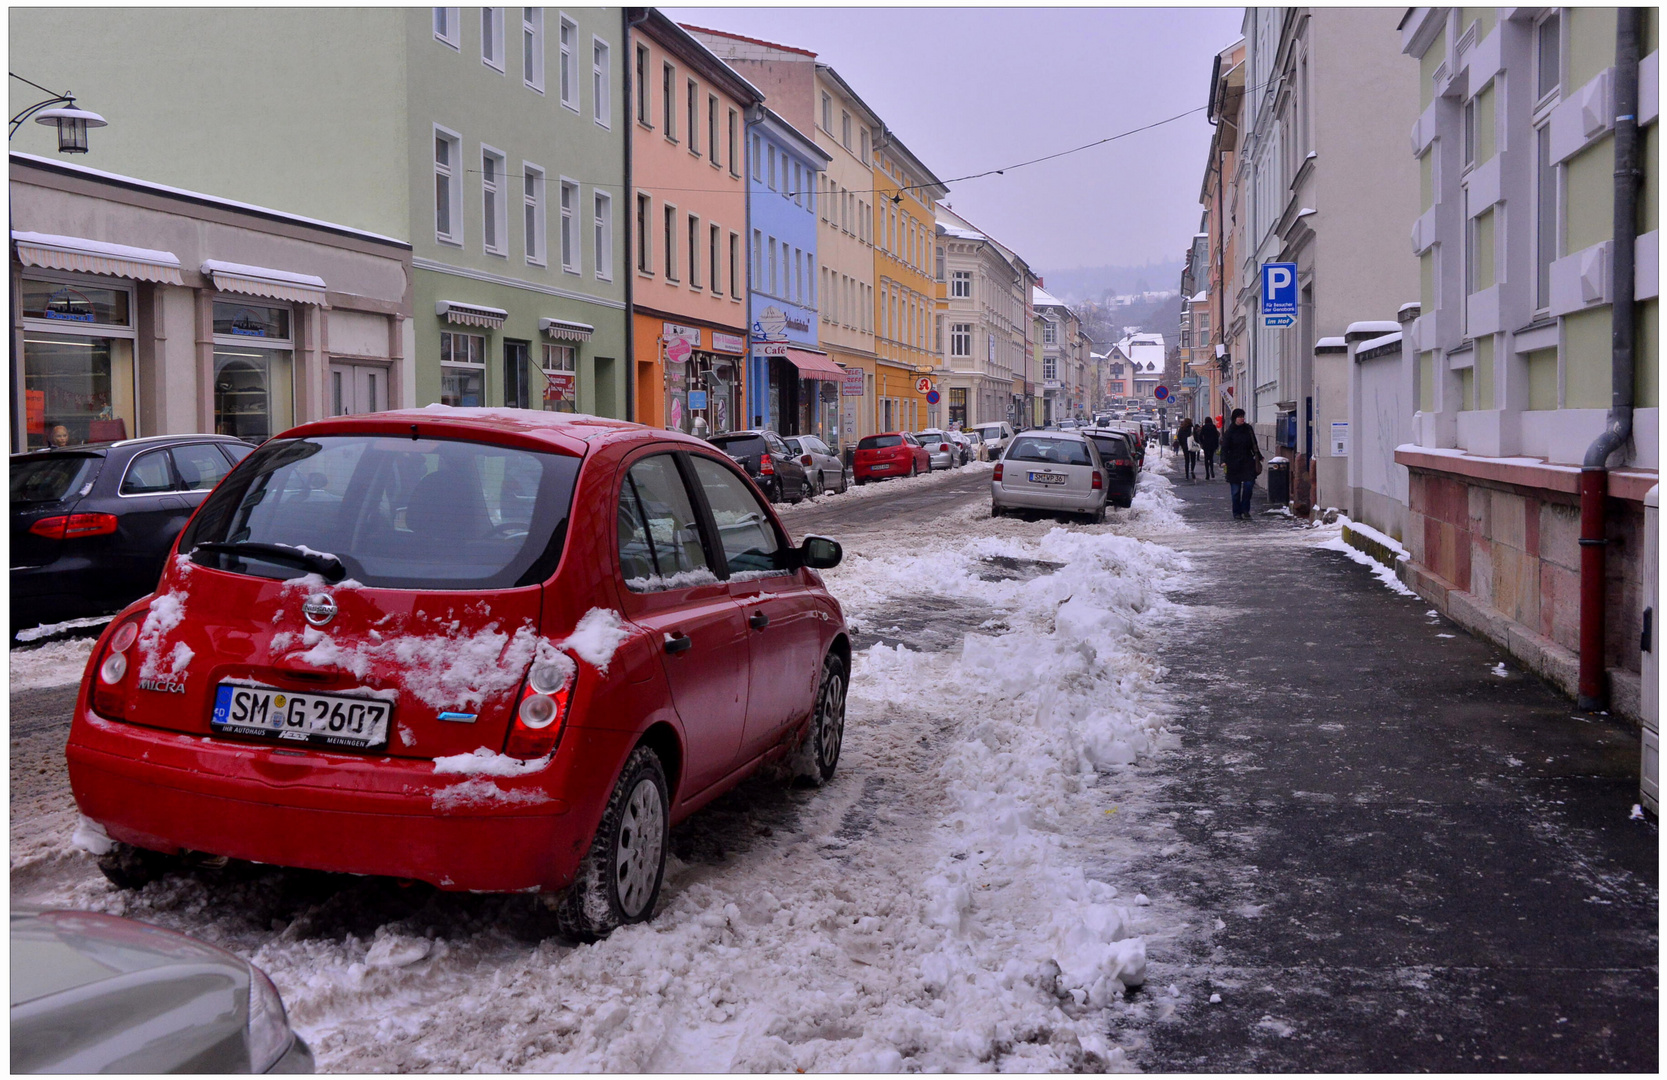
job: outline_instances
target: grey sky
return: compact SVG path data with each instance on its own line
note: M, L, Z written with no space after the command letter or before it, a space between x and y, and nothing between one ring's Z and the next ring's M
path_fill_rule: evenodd
M1063 150L1204 105L1213 55L1238 37L1243 8L838 8L665 8L673 19L815 51L820 61L831 64L927 166L945 180ZM1041 269L1179 259L1199 222L1198 194L1211 128L1201 112L1164 127L1002 176L951 184L950 205Z

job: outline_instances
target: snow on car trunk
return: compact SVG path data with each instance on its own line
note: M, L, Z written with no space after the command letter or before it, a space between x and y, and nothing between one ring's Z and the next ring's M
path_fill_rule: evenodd
M323 1069L334 1071L646 1071L1117 1070L1131 1067L1112 1036L1127 989L1143 981L1147 935L1167 928L1114 871L1128 851L1106 777L1167 743L1154 640L1172 614L1163 592L1181 581L1187 561L1173 550L1133 538L1119 525L1062 528L978 517L972 504L963 523L900 521L846 544L846 563L824 575L858 628L880 608L929 595L1002 615L943 651L873 644L855 654L844 756L835 779L814 792L759 779L679 828L657 916L591 945L519 942L467 897L436 896L417 909L380 910L388 891L344 884L331 899L270 918L239 913L277 890L263 879L240 885L177 876L127 896L89 882L53 898L183 927L236 949L272 975ZM484 785L505 765L487 748L436 763ZM1037 577L989 579L991 559L1053 568ZM1158 515L1174 512L1166 483L1142 492ZM341 934L308 928L343 907Z

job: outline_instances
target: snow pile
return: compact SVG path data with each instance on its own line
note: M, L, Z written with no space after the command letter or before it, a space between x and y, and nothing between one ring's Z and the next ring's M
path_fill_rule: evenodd
M520 759L497 753L484 746L471 753L445 756L434 758L434 770L436 774L451 774L505 776L518 776L541 771L551 762L552 754L536 759Z
M53 642L36 648L11 650L9 654L10 688L13 692L74 684L80 681L85 670L95 641L92 637Z
M180 625L184 618L187 595L184 591L169 591L155 596L151 601L146 616L141 624L137 647L142 659L139 674L142 679L153 679L161 673L163 649L167 636ZM168 656L169 676L178 674L192 656L188 648L182 653L177 648Z
M1315 546L1322 550L1339 552L1354 562L1364 566L1389 590L1403 596L1414 597L1419 595L1399 579L1394 569L1385 565L1363 551L1349 544L1342 536L1344 526L1359 531L1396 552L1399 558L1407 557L1405 548L1386 535L1353 522L1345 515L1339 514L1334 523L1316 525L1313 530Z
M69 620L52 624L42 624L32 628L20 630L14 635L17 642L25 644L63 632L94 627L102 627L110 622L112 617L105 615Z
M432 797L432 805L437 810L449 812L468 807L491 805L541 804L553 801L552 797L541 791L530 789L505 790L488 778L482 776L437 790Z
M615 652L631 635L624 627L623 620L617 611L604 608L592 608L578 621L573 632L561 642L559 647L573 653L605 674Z
M341 643L325 632L309 627L304 630L302 642L308 649L298 657L305 663L321 667L336 666L364 680L378 661L399 666L401 687L435 709L478 708L485 700L518 687L533 656L539 638L529 622L511 632L500 630L496 621L471 634L449 633L395 636L382 641Z

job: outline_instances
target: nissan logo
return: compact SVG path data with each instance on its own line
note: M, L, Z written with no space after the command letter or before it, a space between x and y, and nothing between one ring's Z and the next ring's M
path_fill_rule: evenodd
M317 594L308 598L302 605L302 612L307 622L315 627L322 626L330 622L337 613L337 605L329 594Z

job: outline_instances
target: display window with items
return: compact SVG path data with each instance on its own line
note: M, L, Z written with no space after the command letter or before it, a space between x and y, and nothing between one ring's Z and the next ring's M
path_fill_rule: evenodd
M441 403L452 407L478 407L484 405L484 383L486 338L482 335L443 331L440 335L441 387Z
M542 408L546 411L573 413L577 411L576 349L570 346L544 344L542 370L545 383L542 396Z
M247 304L217 300L213 305L214 415L215 432L258 444L294 424L292 312L286 307Z
M13 449L33 449L117 440L137 435L134 360L133 296L130 289L116 284L95 282L77 275L26 277L19 283L23 323L22 403L25 423Z

